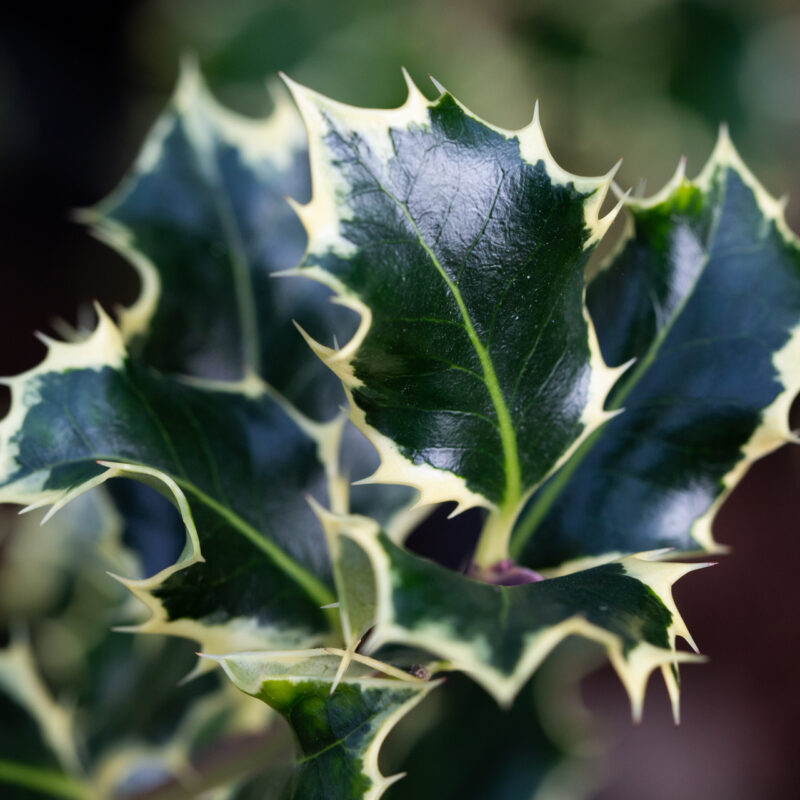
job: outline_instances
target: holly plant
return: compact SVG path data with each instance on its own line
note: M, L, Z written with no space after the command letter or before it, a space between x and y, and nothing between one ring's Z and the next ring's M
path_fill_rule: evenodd
M611 660L639 719L649 676L659 670L678 714L679 664L700 660L672 597L672 584L707 563L684 558L720 551L712 531L718 510L753 461L789 440L788 407L800 387L800 250L775 201L745 166L724 130L698 178L685 178L683 163L661 192L644 200L620 192L612 170L586 178L561 169L548 150L537 113L523 130L506 131L478 118L445 89L429 101L408 77L407 102L393 110L355 109L284 79L266 119L243 118L216 103L193 64L185 64L176 90L120 188L79 217L137 270L139 299L111 316L98 305L96 326L67 330L35 368L10 379L11 409L0 424L0 499L43 517L52 536L17 561L11 575L67 581L58 598L13 613L11 645L0 657L4 711L0 777L17 797L182 797L277 798L530 797L579 770L576 735L558 737L546 721L567 713L588 640ZM420 523L436 507L481 523L476 543L455 566L423 557L406 542L435 535ZM65 615L65 600L87 583L106 594L87 603L80 631ZM420 710L398 728L390 759L410 777L384 775L378 756L389 731L420 703ZM180 542L172 557L150 569L136 542ZM605 259L589 259L618 216L625 228ZM124 592L101 572L88 574L93 561L117 575ZM74 668L64 669L67 638L76 652ZM61 553L48 572L35 559ZM64 624L53 644L53 607ZM14 530L15 549L35 533ZM215 753L223 768L205 769Z

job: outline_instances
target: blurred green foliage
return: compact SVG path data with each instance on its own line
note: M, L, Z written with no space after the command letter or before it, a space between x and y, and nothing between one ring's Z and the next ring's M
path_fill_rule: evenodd
M505 127L519 127L529 120L535 98L541 101L544 128L555 156L571 171L598 174L624 155L620 183L656 191L671 173L682 153L689 157L689 174L698 171L710 152L719 122L728 121L738 147L776 193L792 188L799 178L786 179L786 165L796 161L796 143L800 129L800 89L795 78L800 64L800 8L788 0L610 0L497 0L491 4L474 0L408 0L398 3L370 0L226 0L152 0L142 5L132 37L138 60L153 90L163 92L171 85L180 52L197 51L206 75L225 101L252 113L263 111L262 79L280 70L326 94L354 104L384 106L402 103L404 90L398 68L404 64L424 90L434 92L425 75L432 73L480 116Z

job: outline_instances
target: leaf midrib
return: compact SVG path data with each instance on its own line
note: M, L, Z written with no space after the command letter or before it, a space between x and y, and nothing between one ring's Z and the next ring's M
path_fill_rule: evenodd
M172 477L181 488L190 493L225 520L253 544L270 557L273 562L306 591L310 598L321 606L333 603L336 599L331 591L315 576L299 564L273 542L240 516L208 495L188 480L176 478Z
M236 303L238 309L244 374L260 375L260 352L259 329L251 275L252 269L247 257L242 236L227 193L223 189L224 185L212 146L207 146L195 136L191 134L192 126L188 126L189 134L201 160L207 168L200 171L204 176L224 234L228 242ZM215 135L216 130L211 126Z
M347 734L326 745L320 749L297 760L296 763L298 767L312 762L326 753L337 748L343 748L347 756L350 757L356 756L354 760L360 761L363 765L365 748L357 753L353 753L352 749L347 747L347 741L366 727L373 725L375 717L371 716L363 721L347 732ZM379 725L377 729L379 731L384 726Z
M689 289L673 310L665 325L657 334L644 357L639 360L629 372L628 378L621 378L621 389L614 394L613 400L606 405L606 411L621 411L623 403L656 360L668 335L694 295L698 283L705 272L713 253L717 232L722 221L728 185L726 177L722 187L719 202L720 213L716 215L708 232L702 266L698 270ZM512 558L518 559L527 543L558 497L566 487L584 459L604 432L604 426L595 429L579 447L572 457L543 489L538 500L523 517L513 534L510 549Z
M516 509L521 497L521 473L516 436L511 415L505 400L490 354L477 334L468 309L458 286L449 276L431 247L426 241L406 204L388 190L364 161L353 144L340 137L341 141L350 147L358 163L370 174L379 190L387 196L401 211L410 225L419 245L423 248L430 261L444 281L455 301L462 318L464 329L473 348L478 356L483 373L483 380L495 410L504 458L505 484L502 506L505 510Z

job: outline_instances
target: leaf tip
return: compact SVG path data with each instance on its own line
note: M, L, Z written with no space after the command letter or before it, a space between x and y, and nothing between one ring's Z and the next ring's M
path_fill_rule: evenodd
M293 319L292 323L312 351L326 364L331 361L338 351L335 350L319 342L307 332L299 322Z
M106 574L110 577L118 582L122 585L129 589L130 589L140 582L136 579L133 579L122 576L112 571L106 570Z
M786 443L793 444L800 444L800 431L790 431L785 435L785 439Z
M178 79L171 102L174 109L181 113L187 113L193 108L199 97L206 89L196 54L191 51L184 51L180 57L179 64Z
M394 775L383 778L380 785L381 792L383 792L391 786L406 777L407 773L406 772L402 772Z
M103 216L96 207L79 207L70 209L67 216L69 220L77 224L88 226L94 225L98 223Z
M224 657L220 655L216 654L212 654L200 651L196 651L195 654L197 657L218 663L223 663Z
M687 159L685 155L681 155L675 170L663 187L652 195L645 197L639 196L631 197L625 201L629 207L634 207L641 210L652 208L665 202L672 197L675 193L686 181L686 173ZM617 196L622 196L618 191Z
M449 94L448 90L444 87L442 83L437 80L433 75L429 73L428 77L431 82L440 94L440 97Z
M179 72L181 76L192 76L200 73L198 54L191 50L185 50L181 52L179 59Z
M309 493L305 493L305 499L314 514L319 522L328 540L337 534L341 526L341 518L323 505Z
M407 90L407 96L404 106L414 106L420 104L427 105L428 101L420 89L416 84L407 69L403 66L401 71Z

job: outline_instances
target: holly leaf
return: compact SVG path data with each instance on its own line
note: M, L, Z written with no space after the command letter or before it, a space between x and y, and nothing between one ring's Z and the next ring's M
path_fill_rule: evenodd
M512 553L531 565L552 566L584 556L601 557L655 547L719 551L711 530L718 510L755 460L796 437L789 429L789 408L800 387L800 247L784 221L784 203L771 198L738 156L724 129L709 162L696 180L685 179L682 166L663 190L648 200L630 200L628 230L617 252L588 286L588 303L606 359L614 366L635 359L612 393L605 408L626 410L585 441L560 471L534 496L515 533Z
M260 120L237 115L217 103L204 85L195 63L185 60L174 96L147 138L130 175L110 197L81 215L98 237L117 249L137 269L142 291L134 306L120 311L120 329L137 357L160 370L247 385L258 377L285 395L294 405L312 416L332 416L341 402L341 390L313 356L291 324L292 318L323 336L345 335L325 289L275 277L276 272L293 267L302 255L305 236L284 196L304 196L310 187L305 137L298 114L282 87L271 88L272 114Z
M360 314L359 329L342 348L330 348L306 336L317 353L342 380L349 397L351 419L378 450L382 462L370 481L411 485L418 489L423 503L457 500L459 510L478 505L492 510L487 551L478 553L484 563L504 557L511 524L527 496L584 439L608 417L602 403L618 372L604 366L583 303L583 270L591 251L610 224L615 212L601 218L599 213L614 171L600 178L582 178L561 170L548 153L537 116L527 128L510 133L480 121L445 91L431 103L410 82L407 103L395 110L358 109L332 101L289 81L309 132L313 195L309 204L297 207L309 239L307 253L297 272L333 288L339 302Z
M141 294L133 306L118 311L122 336L136 360L166 372L192 378L195 385L253 396L276 392L299 413L317 421L336 417L344 400L340 383L308 348L292 322L330 342L347 340L353 332L352 314L329 301L331 292L319 284L278 276L301 259L306 236L285 196L304 197L309 191L307 144L301 120L283 86L271 87L272 113L260 120L232 113L213 98L193 61L185 59L173 98L150 132L130 174L107 199L80 214L98 236L126 257L140 276ZM362 513L374 515L388 525L413 499L410 491L370 487L342 500ZM344 439L341 471L356 478L366 476L372 448L360 436ZM398 518L399 531L411 525ZM340 458L332 451L328 456L332 463Z
M139 629L194 638L211 652L238 647L297 646L320 642L337 627L320 607L334 600L324 536L304 496L308 491L324 500L328 483L323 451L336 450L326 438L341 425L303 428L302 418L267 394L256 397L190 386L158 374L128 358L117 328L103 313L92 337L74 344L51 342L44 362L10 381L13 399L9 414L0 424L0 501L60 507L89 487L122 475L154 485L171 497L181 513L187 532L187 545L179 561L148 579L123 581L151 610L151 618Z
M342 456L343 417L316 423L300 409L322 413L338 406L342 388L309 350L291 323L292 314L305 324L334 320L336 308L326 300L329 291L308 281L272 278L294 247L301 250L303 233L282 193L305 185L305 151L300 120L285 96L277 100L272 116L260 121L244 119L220 107L206 91L194 66L186 65L173 100L149 136L130 178L89 215L100 235L130 258L142 278L142 294L134 306L121 312L121 333L104 317L94 334L75 333L72 346L48 341L50 354L40 366L10 381L15 403L0 429L0 501L62 505L85 489L116 476L133 476L169 495L179 508L187 533L187 546L178 561L149 578L124 581L151 611L151 619L139 629L196 638L208 652L275 646L283 647L319 644L338 627L335 612L319 610L334 600L324 537L305 499L308 493L344 512L352 509L373 514L390 528L409 501L409 493L364 487L351 504L346 471L360 472L370 447L361 437L349 437ZM412 514L396 525L401 533L417 518ZM216 369L220 365L244 365L234 374ZM209 336L209 324L225 332ZM258 350L264 359L249 359Z
M381 746L392 727L439 684L415 679L406 674L403 680L372 676L375 671L390 670L390 674L397 673L391 667L366 659L354 662L343 679L337 680L341 651L312 650L283 653L243 653L216 657L228 676L239 689L265 702L286 718L297 740L298 761L287 797L295 798L335 797L341 800L377 800L401 775L386 777L379 770L378 757Z
M629 694L634 718L641 717L647 682L652 671L660 668L671 697L676 718L678 714L677 664L701 659L698 655L676 650L677 636L695 646L672 598L671 585L686 574L709 565L656 561L663 552L643 553L556 578L514 586L499 586L471 578L414 555L395 544L373 521L357 517L341 517L337 534L357 543L371 563L375 589L374 625L364 647L371 654L390 642L419 648L443 659L450 668L463 671L490 692L501 705L510 705L523 685L554 648L567 637L577 635L601 644Z
M3 712L0 740L0 785L5 784L28 788L35 797L38 792L65 797L85 797L86 793L80 781L71 776L80 769L79 755L73 735L73 714L71 709L55 700L35 670L30 649L26 642L19 640L15 645L0 651L0 708Z
M47 796L110 797L145 789L171 775L189 782L195 778L193 763L201 749L235 735L263 733L270 721L269 710L247 699L215 674L207 674L190 682L181 682L195 661L194 647L180 640L157 637L132 637L109 631L109 624L129 617L128 593L105 573L105 565L136 562L132 553L122 545L120 520L101 489L79 496L56 517L41 524L43 513L35 511L15 521L5 551L11 555L12 565L4 564L4 579L12 568L23 587L25 581L35 583L37 574L58 575L59 598L33 593L36 603L19 604L18 598L0 597L1 616L14 618L18 630L24 619L25 634L0 652L0 705L4 711L0 742L0 782L13 786L14 797L41 792ZM29 540L39 546L21 558L16 546L27 546ZM38 536L30 528L35 522Z

